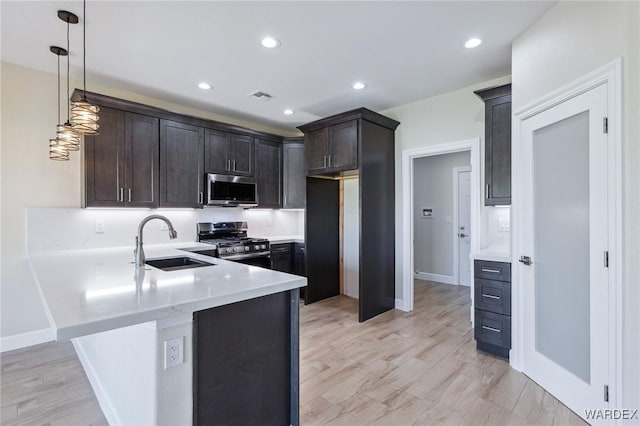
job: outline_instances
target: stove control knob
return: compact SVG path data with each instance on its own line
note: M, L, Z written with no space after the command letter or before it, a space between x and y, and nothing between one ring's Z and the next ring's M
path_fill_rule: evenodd
M227 253L231 253L232 252L232 248L227 248L226 251Z
M255 245L255 250L260 250L260 245Z
M251 249L250 248L249 246L245 246L244 249L245 252L247 252Z
M266 244L265 246L264 244L259 247L263 250L267 249L266 248Z
M235 247L234 251L235 250L237 252L241 252L243 250L242 247Z

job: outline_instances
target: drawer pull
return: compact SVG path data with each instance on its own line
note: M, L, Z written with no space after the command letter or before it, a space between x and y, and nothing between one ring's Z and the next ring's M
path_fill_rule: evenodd
M482 328L486 330L498 333L499 333L502 331L499 329L483 325Z
M482 272L493 273L500 274L501 272L501 271L496 269L482 268L481 270Z
M498 300L502 298L499 296L492 295L488 294L482 294L482 297L491 298L489 299L494 299Z

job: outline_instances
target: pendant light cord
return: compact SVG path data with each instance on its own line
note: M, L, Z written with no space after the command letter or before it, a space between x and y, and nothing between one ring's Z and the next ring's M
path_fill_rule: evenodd
M83 88L84 86L83 95L85 101L86 99L86 0L83 0Z
M70 88L69 89L70 83L70 39L69 35L70 29L70 24L67 20L67 97L66 95L67 103L67 124L70 120L70 98L69 94Z
M58 109L57 107L58 115L58 124L62 123L61 122L61 118L60 97L60 55L58 52L57 57L58 70L57 81L57 103Z

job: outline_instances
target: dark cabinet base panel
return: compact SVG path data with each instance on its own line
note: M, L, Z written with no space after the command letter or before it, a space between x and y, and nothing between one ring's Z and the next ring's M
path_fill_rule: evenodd
M193 425L298 425L298 352L298 289L231 304L194 313L194 326Z
M503 358L509 359L509 349L499 346L484 342L480 341L477 341L477 349Z

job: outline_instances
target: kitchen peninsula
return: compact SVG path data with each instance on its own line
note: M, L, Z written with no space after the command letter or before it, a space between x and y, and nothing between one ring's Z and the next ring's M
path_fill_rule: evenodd
M208 265L186 269L165 271L148 266L135 271L131 247L82 250L45 251L32 253L30 259L57 340L72 340L109 422L117 424L228 424L233 423L298 424L298 289L306 285L305 278L201 255L180 249L198 246L197 242L153 245L145 247L147 260L185 256Z

